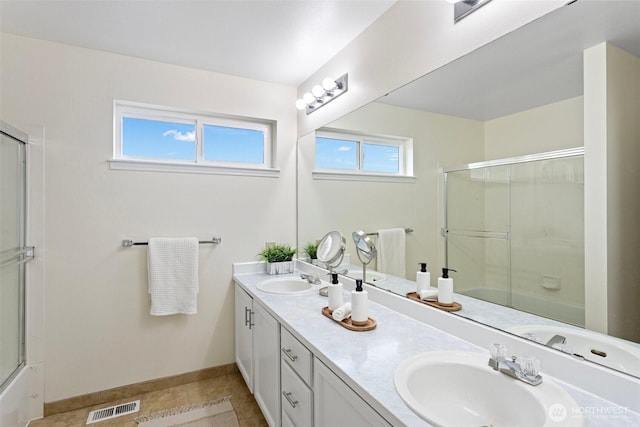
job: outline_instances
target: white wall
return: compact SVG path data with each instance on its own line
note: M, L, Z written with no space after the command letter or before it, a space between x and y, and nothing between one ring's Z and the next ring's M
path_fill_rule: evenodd
M584 56L585 106L585 278L587 314L586 323L587 328L639 342L640 336L637 326L640 321L637 305L640 300L640 269L637 261L640 256L640 228L637 221L637 213L640 209L640 197L637 186L640 181L640 172L637 166L637 160L640 156L640 103L640 59L609 44L604 43L586 50Z
M46 247L39 250L46 253L45 343L46 351L45 402L49 402L128 384L234 362L232 261L254 260L266 240L295 244L295 137L294 88L3 34L1 44L2 73L0 82L2 119L23 130L37 124L45 129L47 144L45 153ZM126 100L276 120L279 178L264 178L172 173L112 171L106 162L112 156L113 99ZM150 317L146 280L146 251L143 247L121 248L121 239L145 240L154 236L195 236L206 240L216 233L223 237L223 244L200 247L200 289L197 316Z
M453 5L445 1L398 1L371 26L303 83L298 89L298 98L328 76L336 77L349 72L349 91L332 103L307 116L304 112L298 112L298 135L302 136L374 100L395 89L442 66L566 4L566 0L533 0L519 1L495 0L457 23L453 23Z

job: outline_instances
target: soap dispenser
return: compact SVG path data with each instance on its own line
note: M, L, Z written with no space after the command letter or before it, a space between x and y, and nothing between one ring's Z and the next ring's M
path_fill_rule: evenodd
M430 272L427 271L427 263L419 263L420 266L420 270L416 272L416 276L417 294L420 295L421 291L426 290L430 287Z
M329 311L333 312L333 311L343 305L343 286L338 280L338 273L331 272L331 282L328 287L328 296L329 300L328 305Z
M445 306L453 306L453 279L449 277L449 272L456 272L456 270L446 267L442 269L442 277L438 278L438 304Z
M367 307L368 303L368 296L367 291L364 291L362 285L362 280L358 279L356 281L356 289L352 291L351 298L351 320L353 325L358 326L365 326L368 322L368 311Z

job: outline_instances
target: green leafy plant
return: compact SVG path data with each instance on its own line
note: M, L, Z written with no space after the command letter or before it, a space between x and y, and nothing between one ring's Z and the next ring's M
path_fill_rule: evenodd
M289 245L277 244L271 247L266 248L258 254L262 259L270 263L279 262L291 261L297 250L291 248Z
M318 244L316 243L309 243L304 247L304 251L308 254L311 259L317 259L317 254Z

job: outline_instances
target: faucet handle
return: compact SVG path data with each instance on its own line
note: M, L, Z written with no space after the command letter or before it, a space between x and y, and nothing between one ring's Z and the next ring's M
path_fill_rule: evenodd
M495 360L499 360L507 358L508 352L508 350L506 346L502 344L496 343L494 343L490 345L490 351L491 359Z
M531 378L535 378L539 374L540 366L540 361L536 358L532 356L521 356L516 359L522 371L527 377Z

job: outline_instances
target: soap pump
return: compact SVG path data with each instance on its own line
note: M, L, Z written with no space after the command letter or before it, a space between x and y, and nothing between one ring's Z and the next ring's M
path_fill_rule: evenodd
M351 320L353 325L358 326L365 326L368 322L368 311L367 307L368 303L368 296L367 291L363 290L362 284L362 280L358 279L356 281L356 289L352 291L351 298Z
M420 295L421 291L426 290L430 287L430 272L427 271L427 263L419 263L420 266L420 270L416 272L416 278L417 294Z
M338 273L331 272L331 282L328 287L328 296L329 300L328 305L329 310L332 312L338 308L343 305L343 286L338 280Z
M444 267L442 270L442 276L438 280L438 304L445 306L452 306L454 302L453 299L453 279L449 277L449 272L456 272L456 270L450 268Z

